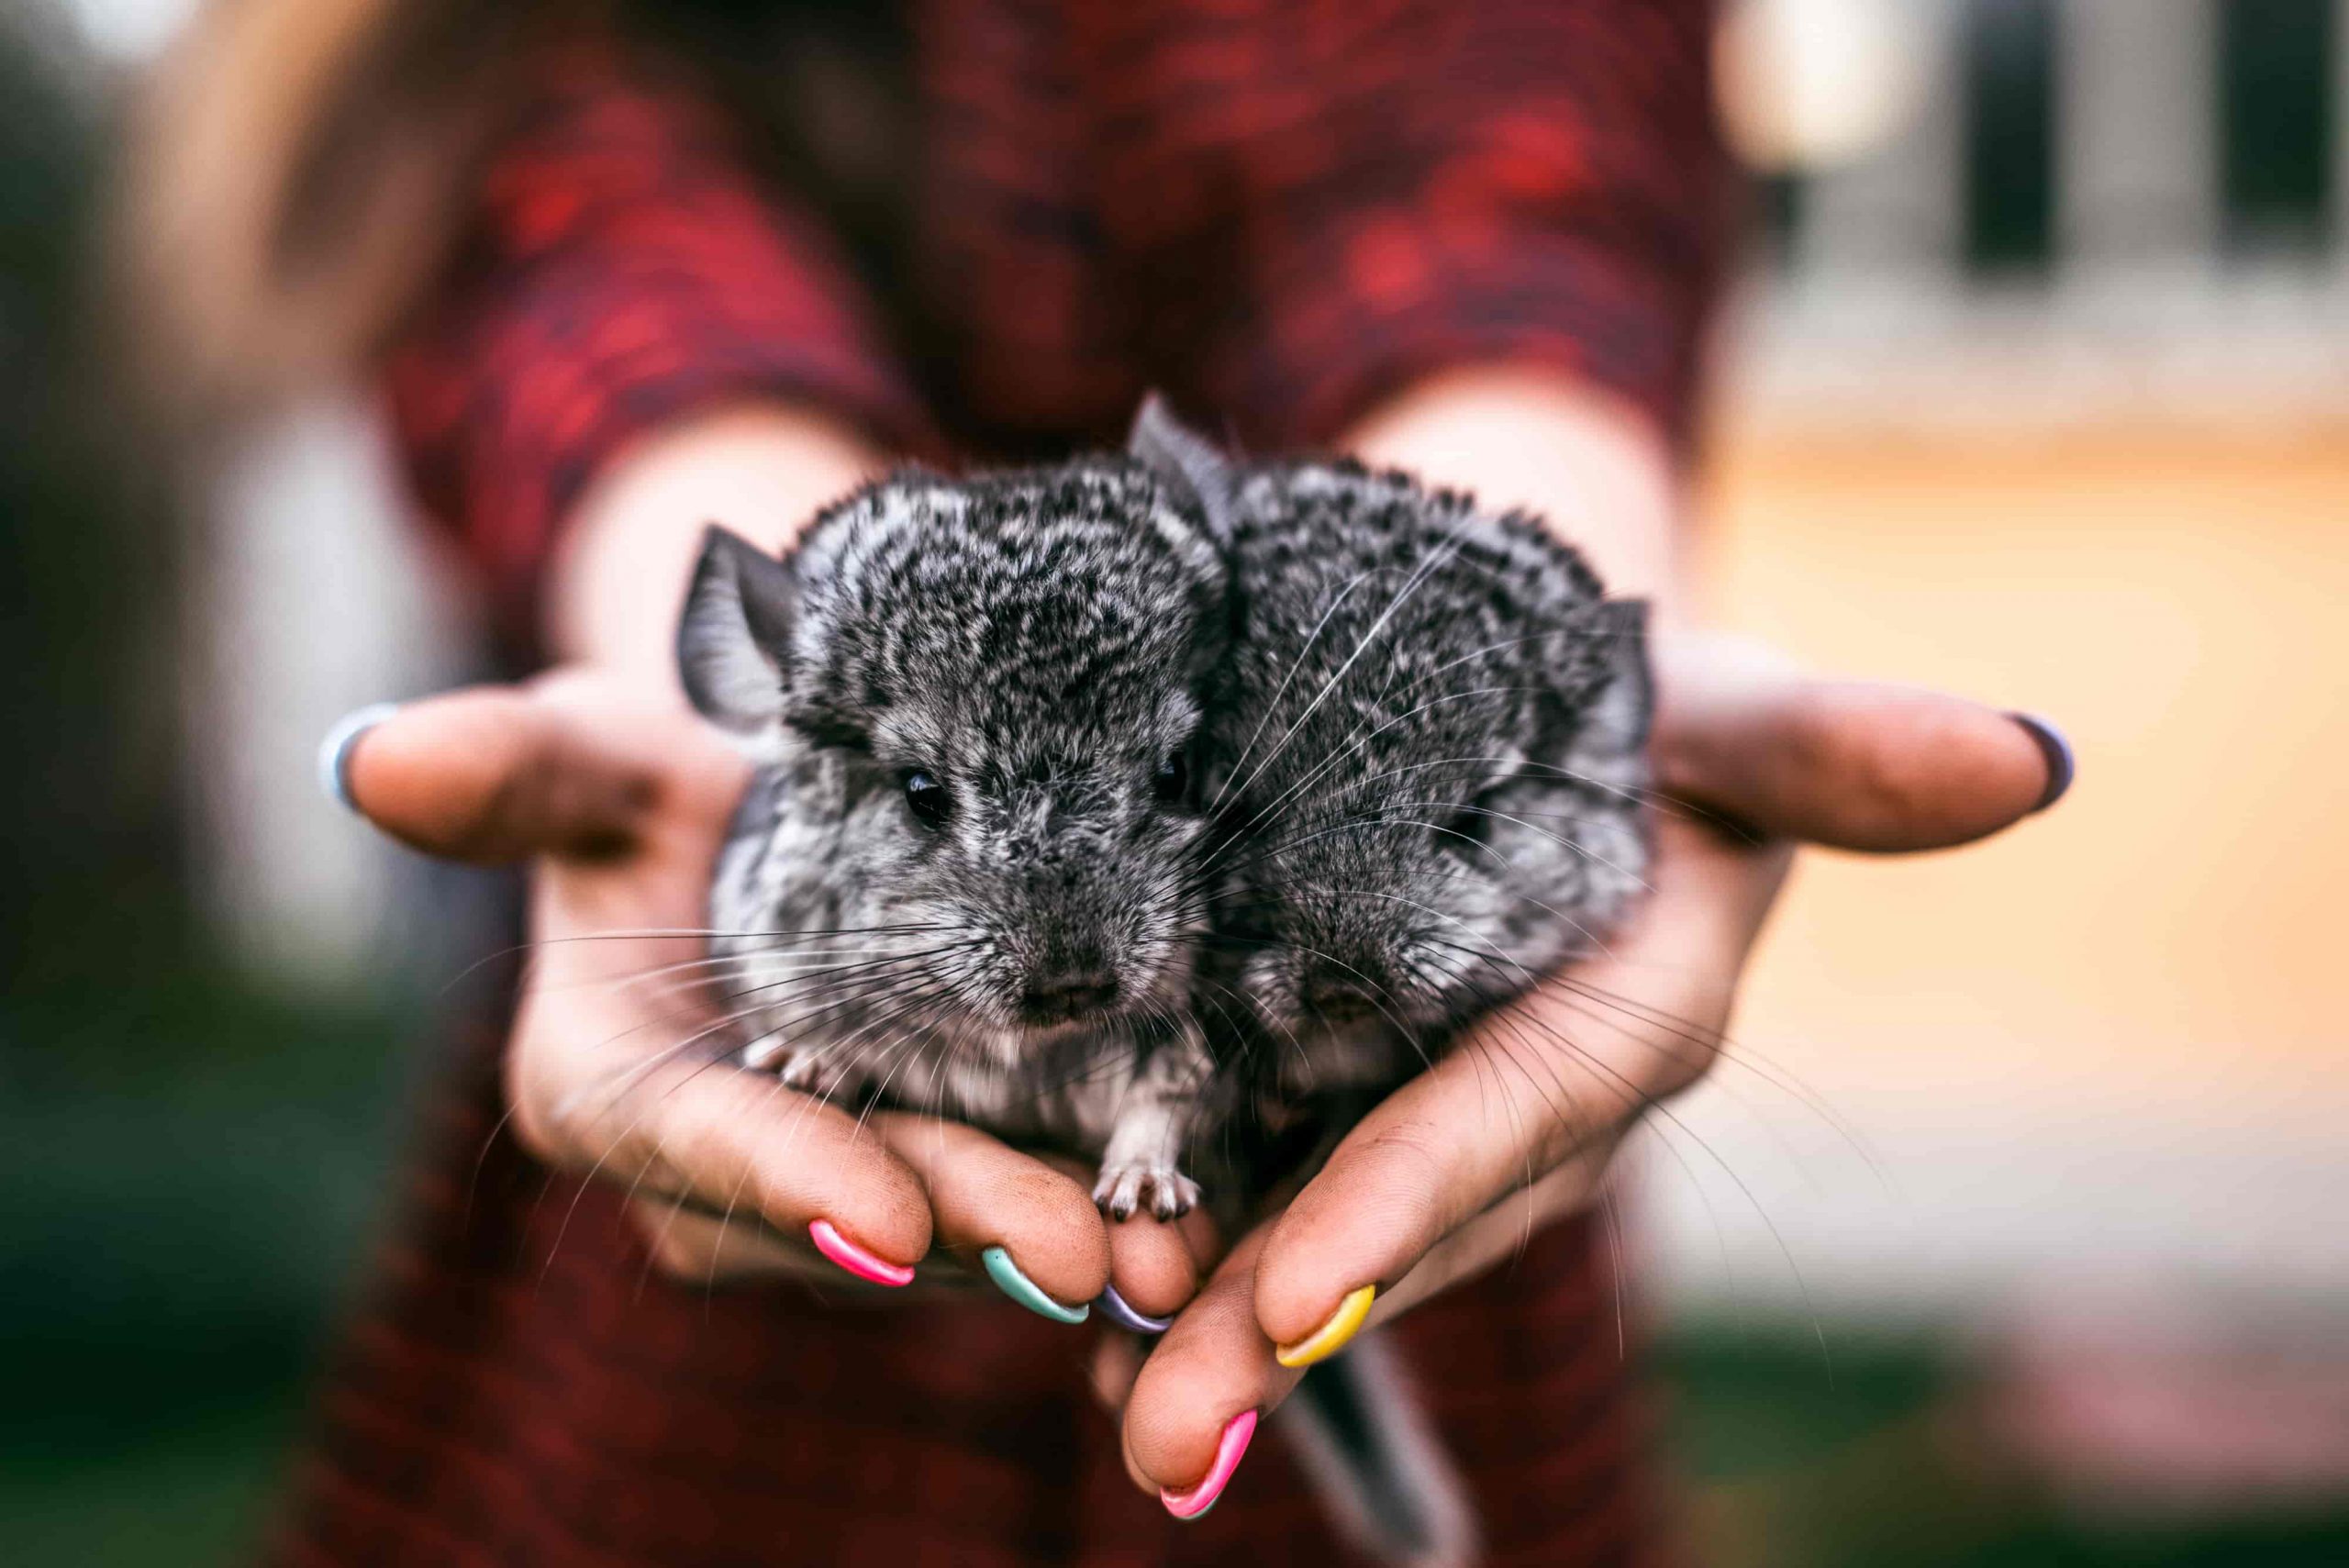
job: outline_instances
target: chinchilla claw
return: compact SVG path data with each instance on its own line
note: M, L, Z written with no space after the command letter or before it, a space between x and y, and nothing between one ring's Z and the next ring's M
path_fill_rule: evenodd
M1197 1205L1200 1194L1197 1184L1170 1167L1133 1165L1104 1169L1093 1193L1097 1205L1112 1219L1121 1221L1144 1209L1162 1221L1176 1220Z

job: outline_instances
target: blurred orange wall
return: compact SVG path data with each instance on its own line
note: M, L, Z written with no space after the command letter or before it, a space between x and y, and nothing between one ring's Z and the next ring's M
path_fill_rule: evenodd
M1782 643L1823 668L1927 683L2053 717L2078 747L2080 781L2062 806L1990 845L1895 865L1813 855L1771 937L1738 1032L1787 1048L1823 1074L1843 1104L1917 1097L2184 1123L2237 1137L2264 1127L2349 1138L2349 428L2308 427L2267 434L2154 428L2025 436L1837 438L1731 429L1712 452L1706 500L1709 594L1724 620Z

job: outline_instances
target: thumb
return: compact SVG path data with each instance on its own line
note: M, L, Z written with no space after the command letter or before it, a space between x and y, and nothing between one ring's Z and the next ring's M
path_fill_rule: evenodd
M429 854L476 863L501 863L538 854L599 855L622 852L634 842L663 797L677 788L680 759L729 754L686 716L660 709L634 711L568 692L558 701L547 688L479 687L429 698L400 707L349 742L341 756L341 775L353 807L388 835Z
M1653 750L1659 785L1673 794L1785 838L1859 851L1897 851L1950 847L1985 837L2054 804L2072 780L2070 748L2046 722L1931 691L1884 684L1813 678L1759 646L1716 634L1684 634L1656 646L1659 698Z

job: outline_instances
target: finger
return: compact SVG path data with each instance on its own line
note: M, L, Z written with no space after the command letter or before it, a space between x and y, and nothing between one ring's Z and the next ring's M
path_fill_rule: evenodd
M877 1284L903 1284L931 1245L932 1224L930 1196L917 1174L875 1134L842 1110L724 1063L675 1062L662 1056L616 1063L603 1078L573 1081L564 1057L522 1050L516 1052L516 1126L526 1145L558 1165L648 1195L685 1201L720 1218L741 1214L789 1237L807 1237L841 1269Z
M1684 634L1657 642L1659 702L1653 751L1659 783L1664 789L1776 835L1861 851L1912 851L1951 846L1987 836L2054 802L2070 780L2069 750L2045 725L1947 695L1881 684L1823 680L1798 673L1781 659L1735 639Z
M430 698L401 707L351 742L342 765L353 805L384 831L425 852L473 862L498 863L542 852L594 854L629 845L668 792L740 790L741 764L688 716L654 707L601 707L570 694L488 686ZM722 821L728 802L718 800L707 814Z
M1195 1208L1177 1221L1164 1222L1142 1213L1108 1226L1112 1262L1111 1280L1121 1300L1141 1318L1164 1319L1177 1313L1193 1298L1207 1270L1220 1251L1215 1225L1203 1209Z
M1087 1365L1088 1383L1098 1404L1114 1418L1121 1417L1150 1342L1126 1333L1111 1332L1099 1335Z
M1176 1518L1195 1518L1215 1503L1244 1454L1257 1420L1287 1396L1302 1374L1280 1366L1254 1318L1252 1269L1264 1239L1260 1230L1227 1259L1149 1354L1133 1381L1121 1432L1126 1468L1138 1485L1155 1494Z
M1085 1186L1066 1173L975 1129L933 1116L885 1112L871 1118L870 1127L923 1184L930 1196L935 1241L986 1273L1007 1296L1040 1315L1063 1322L1082 1321L1111 1276L1108 1229Z

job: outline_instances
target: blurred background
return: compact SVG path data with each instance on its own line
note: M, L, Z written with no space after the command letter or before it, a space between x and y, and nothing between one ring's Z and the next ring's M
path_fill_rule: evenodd
M1721 1069L1651 1137L1626 1202L1703 1561L1728 1565L2349 1562L2349 1028L2340 1018L2349 839L2333 772L2349 760L2349 0L1752 0L1725 7L1721 111L1763 193L1750 268L1727 326L1698 507L1711 607L1823 666L1935 684L2050 714L2079 746L2081 782L2061 808L1987 847L1891 865L1812 856L1778 917ZM319 800L310 750L343 710L464 678L480 639L392 489L369 407L329 398L287 412L195 469L146 438L109 387L94 255L124 95L194 0L0 0L0 706L16 754L0 773L0 1536L14 1564L235 1562L264 1514L314 1361L393 1198L394 1155L444 988L494 944L495 887L400 857Z

